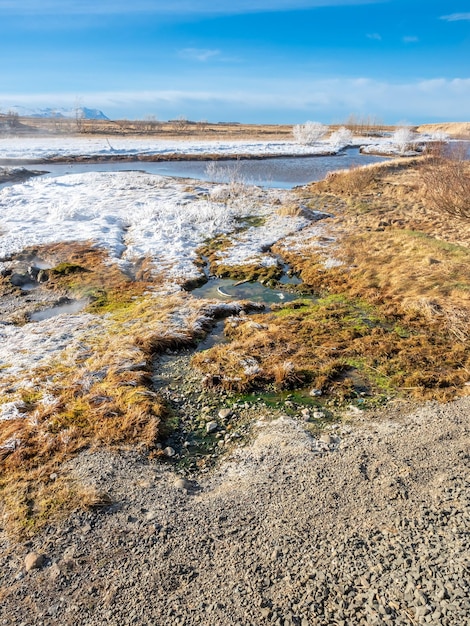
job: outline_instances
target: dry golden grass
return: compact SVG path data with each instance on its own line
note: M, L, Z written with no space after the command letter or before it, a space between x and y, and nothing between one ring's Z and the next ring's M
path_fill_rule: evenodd
M328 189L334 193L348 194L360 193L366 189L374 182L376 174L376 168L372 166L359 167L355 166L347 170L338 171L329 173L325 179Z
M466 138L470 137L470 122L451 122L447 123L424 124L417 127L417 131L421 133L444 133L455 138Z
M154 119L140 120L79 120L63 118L42 118L20 117L16 120L15 133L35 133L40 132L58 134L95 135L152 136L158 138L183 140L189 138L196 138L208 140L215 139L243 139L292 140L292 125L284 124L245 124L234 122L209 122L205 120L193 121L182 118L166 121L159 121ZM350 128L353 132L360 134L367 134L393 130L395 128L371 119L360 120L351 118L343 124L334 124L329 127L332 132L343 126Z
M293 246L280 243L273 247L300 274L306 286L323 297L317 304L302 309L289 305L269 320L268 330L253 330L248 321L227 330L233 341L194 358L194 363L212 380L228 389L243 391L270 386L281 388L311 384L339 397L356 396L362 386L370 392L405 393L421 398L447 399L469 390L465 383L470 380L470 284L468 272L470 265L470 226L437 211L427 204L421 183L420 169L425 161L403 159L375 166L362 178L355 170L330 177L299 192L303 203L315 209L336 205L335 218L324 223L322 235L305 236ZM328 263L332 256L337 263Z
M268 319L262 318L267 329L255 330L252 321L243 321L234 329L227 329L231 338L230 343L217 346L206 352L195 355L192 363L206 374L209 383L215 382L230 391L245 392L270 387L280 390L296 388L310 385L341 399L358 396L361 390L370 394L400 390L411 392L418 397L452 398L469 378L470 358L464 344L450 340L435 324L430 333L430 325L423 326L418 317L377 317L377 308L338 296L331 296L300 309L287 306Z
M71 296L86 294L94 299L89 307L96 315L88 333L45 367L32 370L28 380L11 378L8 382L16 393L0 395L0 403L16 400L21 406L21 417L0 422L0 447L9 441L16 440L18 445L2 448L0 487L8 527L24 534L34 532L55 515L82 505L86 500L78 496L80 488L60 473L64 461L87 447L142 445L151 451L160 439L168 435L170 413L164 401L152 389L151 373L153 356L163 351L193 344L204 332L204 325L208 323L203 303L182 292L172 296L154 296L148 293L148 282L130 279L109 263L104 251L86 245L72 244L67 255L68 246L63 244L27 252L58 263L50 273L48 288L67 292ZM154 281L158 284L158 277L152 272Z

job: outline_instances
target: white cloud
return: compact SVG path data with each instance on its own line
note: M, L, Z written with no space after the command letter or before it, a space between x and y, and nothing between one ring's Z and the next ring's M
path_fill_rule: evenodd
M270 12L330 6L340 6L374 4L380 3L386 0L239 0L235 2L227 0L220 0L216 3L211 0L171 0L135 0L131 3L126 0L71 0L67 2L63 0L0 0L0 11L18 15L32 14L36 15L47 14L62 15L67 14L82 15L95 14L120 14L142 12L157 14L175 15L202 14L238 14L258 12Z
M408 43L415 43L419 41L419 38L415 36L404 36L403 38L403 42Z
M461 21L470 20L470 13L468 12L466 13L455 13L447 15L441 16L440 19L451 22L454 21Z
M470 99L470 78L438 78L427 80L393 83L365 78L343 79L308 80L300 79L257 80L256 86L220 84L220 90L191 89L80 93L81 100L86 106L98 108L110 117L119 116L139 117L153 110L162 120L184 113L190 119L209 118L210 113L214 120L231 121L268 120L302 121L313 116L326 122L347 117L352 112L379 116L385 121L393 122L405 118L415 122L432 119L464 120L468 118L468 103ZM73 106L77 99L77 94L46 93L33 95L5 94L0 99L0 109L5 111L9 106L23 104L29 107L60 106Z
M382 40L382 36L380 34L376 33L369 33L371 34L367 34L367 38L374 40L380 41Z
M220 55L220 50L215 50L195 48L186 48L179 51L179 56L186 59L193 60L201 62L205 62L212 58L216 57Z

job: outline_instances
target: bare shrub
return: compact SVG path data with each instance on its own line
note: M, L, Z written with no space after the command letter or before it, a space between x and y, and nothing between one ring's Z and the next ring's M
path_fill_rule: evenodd
M424 186L425 197L429 206L437 211L446 213L460 219L470 220L470 164L465 159L461 149L441 150L441 154L433 155L421 169L421 179Z

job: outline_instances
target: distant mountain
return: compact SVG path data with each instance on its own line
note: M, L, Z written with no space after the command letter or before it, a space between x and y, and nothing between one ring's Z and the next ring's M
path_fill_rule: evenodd
M68 109L64 108L54 108L32 109L22 106L14 106L0 109L0 113L5 114L11 112L16 113L20 116L24 117L47 118L62 118L107 120L109 119L101 110L84 107L77 107Z

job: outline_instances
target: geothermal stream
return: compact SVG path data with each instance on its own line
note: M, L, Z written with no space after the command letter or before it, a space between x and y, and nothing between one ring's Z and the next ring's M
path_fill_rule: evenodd
M259 408L258 399L233 401L226 391L206 389L201 375L190 366L193 353L205 350L225 341L224 329L225 319L217 321L206 337L194 348L188 348L155 357L153 384L155 390L162 394L171 407L178 424L162 446L164 453L178 464L181 472L189 476L198 471L209 461L216 459L219 453L231 443L244 438L257 418ZM278 286L272 288L255 281L246 282L210 277L206 265L205 274L208 279L205 284L192 290L193 296L204 299L228 301L247 300L264 306L263 312L268 312L274 303L288 302L311 296L303 296L298 292L290 292ZM283 264L283 274L279 282L283 285L299 285L302 281L292 274L288 265ZM211 433L210 423L217 424L217 433Z

